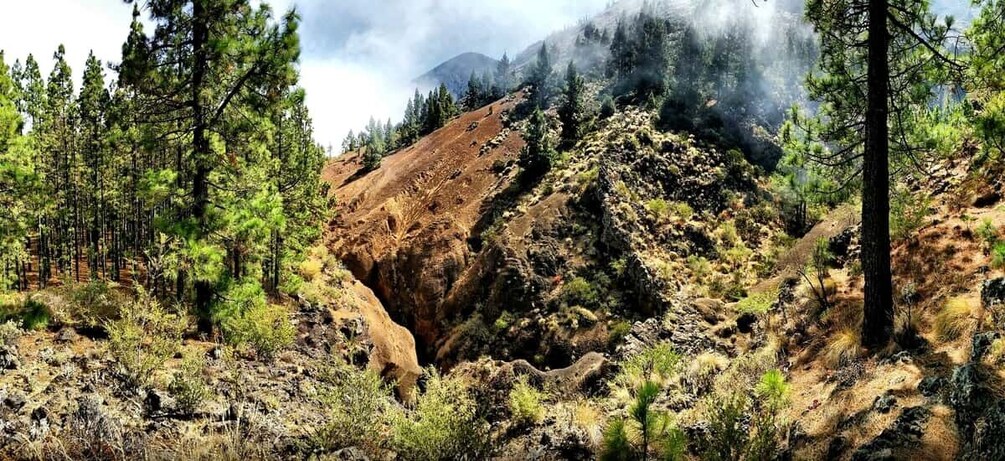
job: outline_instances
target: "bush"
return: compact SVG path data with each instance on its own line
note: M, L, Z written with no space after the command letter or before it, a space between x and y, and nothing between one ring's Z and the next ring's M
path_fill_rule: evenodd
M281 305L265 304L252 307L228 323L229 339L236 345L248 344L253 348L260 359L267 361L273 360L278 353L292 344L295 338L296 330L290 321L288 309Z
M704 460L737 460L741 459L758 460L777 459L779 452L780 437L785 431L779 415L789 401L790 390L781 371L774 369L763 370L764 359L774 362L775 355L771 348L765 348L761 353L739 357L731 368L725 371L717 381L714 392L703 399L702 404L704 419L707 423L707 430L703 436L699 448ZM755 381L750 385L752 376ZM764 351L768 356L761 356Z
M610 95L605 95L602 101L599 115L601 119L605 119L613 116L616 112L617 108L614 100Z
M998 230L990 219L984 219L976 232L982 244L987 251L993 248L998 241Z
M18 297L5 304L0 306L0 322L6 322L10 321L19 325L22 329L34 331L46 329L52 321L52 312L48 306L37 300L30 297L22 301Z
M4 322L0 323L0 345L5 346L13 346L24 333L16 321L9 320Z
M724 396L714 395L705 399L705 417L708 427L702 457L706 460L737 460L742 459L743 451L749 440L749 433L745 423L748 406L748 400L744 394L737 392L732 395Z
M167 390L176 403L176 412L181 415L193 415L199 407L211 394L203 375L205 363L201 356L196 353L187 357L182 363L180 369L175 372Z
M359 447L374 454L379 448L378 443L380 439L374 435L382 433L391 400L391 390L373 370L361 371L349 365L341 364L322 373L322 384L319 396L325 410L326 421L311 435L310 440L316 449L324 452L333 451L353 446Z
M633 390L634 401L628 411L629 419L617 418L610 423L604 437L600 460L653 459L678 460L684 459L687 446L684 433L673 422L669 413L653 408L662 388L654 381L645 381Z
M846 328L834 334L824 348L823 355L825 362L834 369L846 364L858 358L860 349L860 337L858 331L853 328Z
M991 266L996 269L1005 269L1005 242L1000 242L995 244L991 252Z
M562 296L568 305L580 305L586 307L596 307L600 300L600 295L597 289L591 282L584 278L580 277L576 277L564 284L562 291Z
M124 301L116 298L106 282L94 281L73 288L71 292L71 298L73 306L72 319L67 319L87 327L96 327L115 319L118 315L118 308Z
M646 202L646 209L661 222L665 220L669 215L669 209L670 211L669 203L665 200L661 198L653 199Z
M948 300L942 309L937 314L934 321L934 328L937 336L941 339L947 341L954 340L976 326L978 317L976 311L977 305L964 297L956 297Z
M523 426L536 424L542 421L545 415L545 410L542 404L544 397L544 393L536 389L532 386L528 384L526 376L522 376L517 381L511 390L509 396L509 407L512 417L513 422L519 426Z
M459 379L441 377L435 369L429 368L427 372L429 376L425 391L417 396L414 408L394 413L391 419L391 446L401 459L410 460L466 459L485 459L491 456L492 448L487 424L476 411L476 404L468 393L468 389Z
M129 389L136 390L149 383L152 377L177 350L180 346L182 333L185 324L184 319L177 315L165 311L156 300L148 296L141 288L137 298L123 307L120 318L105 325L109 335L109 349L118 366L116 372Z
M662 342L646 348L626 358L622 364L621 369L614 379L613 383L625 389L633 390L645 382L652 381L659 385L665 385L675 376L680 369L682 359L669 342Z
M895 189L890 201L890 231L892 240L902 240L912 236L921 228L930 212L930 198L926 195L921 195L905 189Z
M628 334L630 333L632 326L631 322L624 320L617 320L610 324L608 332L608 346L612 348L621 343Z
M769 290L767 291L753 294L739 301L735 307L739 313L762 314L768 312L778 298L778 290Z
M790 389L781 371L777 369L772 369L762 375L755 389L756 395L761 398L768 407L775 409L780 409L788 403Z

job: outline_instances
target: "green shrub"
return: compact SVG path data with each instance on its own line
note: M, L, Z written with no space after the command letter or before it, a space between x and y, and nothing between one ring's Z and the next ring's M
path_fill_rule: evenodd
M787 404L790 390L781 371L777 369L773 369L764 373L761 377L755 389L755 393L761 398L768 407L775 409L781 408Z
M679 370L682 359L680 355L674 351L673 346L668 342L662 342L646 348L627 357L621 365L621 369L614 379L613 383L626 389L635 389L644 382L652 381L658 384L666 384Z
M105 327L109 334L109 349L116 362L116 373L129 389L136 390L149 383L156 371L162 368L164 364L180 347L182 333L185 323L182 317L165 311L157 301L140 289L137 298L123 307L120 318L107 323Z
M185 358L180 367L174 374L167 388L169 394L175 399L177 413L181 415L193 415L202 403L209 397L211 393L203 375L203 370L205 366L205 362L197 352Z
M490 458L492 447L487 424L476 411L476 404L469 394L466 386L457 378L442 378L435 369L429 368L427 372L429 376L425 391L417 396L414 408L393 413L391 420L391 446L399 458L407 460L479 459Z
M245 311L226 321L223 326L224 334L231 343L237 345L248 345L253 348L259 358L268 361L273 360L278 353L293 343L296 333L295 328L290 321L288 309L282 305L266 304L255 304Z
M986 218L982 222L978 227L976 232L985 249L992 249L998 241L998 229L996 228L991 220Z
M30 299L26 301L22 314L23 327L27 330L31 330L36 331L46 329L52 321L52 315L49 307L42 303L33 299Z
M632 447L628 437L626 423L623 418L616 418L609 422L604 432L600 456L600 460L605 461L627 461L632 459Z
M915 234L921 227L930 213L930 200L928 196L912 192L906 189L895 189L890 201L890 231L892 240L902 240Z
M991 252L991 266L996 269L1005 269L1005 242L1000 242L995 244Z
M762 314L769 311L778 297L778 290L769 290L762 292L753 294L739 301L735 306L736 310L740 313Z
M15 298L0 306L0 322L6 322L10 321L15 323L25 330L34 331L46 329L52 322L52 313L49 307L43 303L30 297L23 300L19 298Z
M668 412L655 409L655 403L662 390L659 384L648 380L639 384L633 392L634 400L628 411L629 419L616 418L609 424L604 436L600 459L605 460L654 459L677 460L685 459L687 445L684 434L673 422Z
M493 326L497 332L501 332L507 330L512 323L517 319L513 314L508 311L503 311L497 319L493 322Z
M656 217L658 221L663 221L668 217L670 208L668 202L660 197L646 202L646 209Z
M74 287L71 292L71 298L73 310L70 314L72 318L67 320L89 327L96 327L115 319L118 315L118 308L124 301L116 298L106 282L93 281L88 283Z
M616 320L609 326L608 339L608 343L609 347L613 347L620 343L624 338L626 336L630 333L632 325L628 320Z
M596 307L600 300L600 295L596 287L589 281L582 277L576 277L562 285L562 297L569 306L580 305L586 307Z
M706 404L704 417L707 424L707 432L703 448L702 459L708 460L727 461L742 459L742 455L749 439L749 432L745 423L748 406L748 399L741 393L736 393L728 396L714 395L705 399Z
M682 202L671 202L671 208L674 214L678 217L682 219L690 219L694 214L694 210L688 203L680 201Z
M519 426L523 426L536 424L543 420L545 414L545 410L542 404L545 394L528 384L526 376L522 376L517 381L509 393L509 407L512 417L513 422Z
M374 454L379 448L380 438L374 435L382 433L391 403L391 391L376 372L368 369L364 371L345 364L341 364L322 372L321 376L323 384L319 393L319 398L325 411L325 421L311 434L310 441L317 450L327 452L355 446Z

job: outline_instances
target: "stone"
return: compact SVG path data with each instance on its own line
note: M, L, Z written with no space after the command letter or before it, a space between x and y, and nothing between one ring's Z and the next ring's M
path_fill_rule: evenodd
M946 378L939 376L927 376L920 381L918 385L918 390L923 396L932 397L938 394L946 384L947 382Z
M994 305L1005 306L1005 278L997 278L995 279L986 280L982 283L981 290L981 296L982 306L986 309L991 309Z
M848 441L844 436L838 435L833 438L828 445L828 448L826 458L830 460L839 459L843 453L848 449Z
M899 459L894 451L899 448L913 447L918 445L924 432L924 427L931 415L931 410L921 406L906 408L890 426L883 430L880 435L858 448L851 457L851 461L882 461Z
M173 406L173 399L169 396L161 391L154 389L149 389L144 399L144 405L148 413L159 413L164 412Z
M1000 333L993 331L986 332L975 334L972 339L970 362L979 362L986 355L994 341L1000 337Z
M882 395L879 396L874 400L873 407L874 410L884 414L889 413L893 409L897 402L896 398L889 390Z
M70 327L63 327L59 332L56 337L56 341L60 343L67 343L75 341L78 337L78 335L74 329Z
M328 457L326 459L341 461L369 461L370 458L367 456L363 450L357 447L347 447L334 452Z
M14 411L18 411L25 406L27 402L26 398L24 394L20 392L15 391L8 394L3 400L4 406Z
M19 360L16 347L12 346L4 346L0 345L0 370L14 370L20 368L20 360Z
M696 310L703 320L713 325L719 323L722 319L722 314L724 307L722 301L716 299L706 298L699 298L691 302L692 307Z
M1001 196L999 192L989 187L987 189L980 191L974 199L972 203L973 206L979 208L984 208L989 207L997 203L1001 200Z
M736 325L739 332L747 334L751 333L755 324L757 323L758 319L756 314L747 312L738 316L736 320Z

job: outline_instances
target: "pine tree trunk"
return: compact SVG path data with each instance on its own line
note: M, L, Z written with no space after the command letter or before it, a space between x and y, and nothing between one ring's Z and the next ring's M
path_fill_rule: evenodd
M208 226L206 213L208 206L208 178L210 170L208 166L209 144L206 134L206 109L202 102L202 92L208 65L206 45L208 40L207 10L202 1L196 0L193 4L193 28L192 47L194 59L192 81L192 100L194 124L193 131L193 153L195 157L195 173L192 180L194 206L193 215L197 222L196 239L204 240ZM212 324L210 308L212 297L212 287L207 281L195 281L195 309L198 316L198 327L201 332L212 333Z
M869 6L868 71L868 88L866 122L866 138L863 165L861 260L865 284L864 289L864 313L862 329L862 342L865 347L884 347L892 337L893 322L892 284L890 262L888 131L889 65L888 61L889 39L887 24L888 0L871 0Z

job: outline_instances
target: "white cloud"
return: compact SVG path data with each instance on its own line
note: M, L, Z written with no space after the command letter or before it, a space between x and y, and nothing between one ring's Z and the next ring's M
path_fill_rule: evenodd
M501 0L482 2L461 0L270 0L277 17L295 4L303 19L301 30L301 81L308 94L308 103L315 122L316 137L319 142L338 146L347 130L361 128L371 115L383 120L399 118L406 100L412 94L412 79L441 62L463 52L474 51L498 57L507 50L511 57L554 30L567 26L602 9L608 0ZM63 43L78 87L87 53L92 50L104 64L120 60L121 46L128 33L132 6L119 0L0 0L0 49L5 49L8 65L33 53L45 77L52 68L52 53Z
M39 65L43 77L47 78L53 66L52 56L60 44L65 45L67 61L74 73L75 85L78 89L88 53L92 50L103 63L118 62L121 57L121 46L128 33L131 20L132 7L121 0L37 0L31 1L3 0L0 4L0 49L5 50L5 61L10 66L17 58L23 63L28 54L32 54Z

